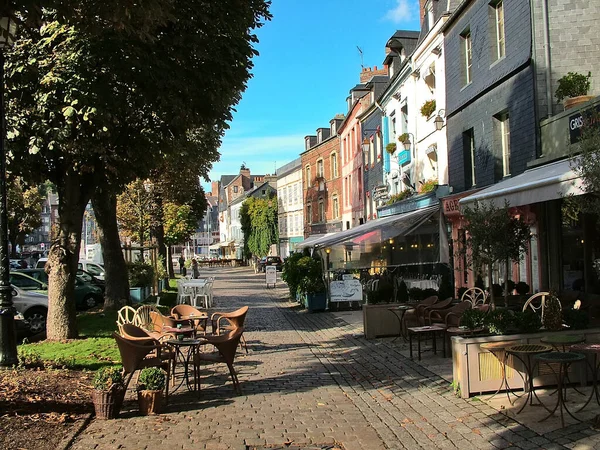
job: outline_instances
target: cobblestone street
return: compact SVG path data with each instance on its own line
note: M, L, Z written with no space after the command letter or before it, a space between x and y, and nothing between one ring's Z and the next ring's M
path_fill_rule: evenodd
M362 336L362 328L352 325L330 313L309 314L287 300L287 288L281 282L276 289L265 289L263 275L254 273L250 268L210 269L215 278L215 310L231 310L243 305L250 305L245 332L250 354L239 351L235 362L243 392L242 396L235 395L225 366L204 366L201 376L202 388L199 398L182 387L171 396L167 413L154 417L139 417L135 401L126 404L121 418L113 421L93 421L77 438L71 447L77 449L230 449L239 450L263 446L322 447L340 444L347 450L362 449L439 448L482 449L505 448L581 448L600 448L598 437L586 422L541 435L507 417L477 399L464 400L454 396L450 383L428 369L428 354L419 365L405 357L387 339L368 341Z

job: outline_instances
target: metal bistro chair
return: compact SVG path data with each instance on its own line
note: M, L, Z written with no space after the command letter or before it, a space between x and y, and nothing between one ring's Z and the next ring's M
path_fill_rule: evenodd
M475 307L487 303L488 299L488 294L483 290L477 287L473 287L466 290L461 297L460 301L467 301L471 302L472 306Z
M539 292L539 293L532 295L526 302L523 307L523 311L526 311L528 308L539 314L543 322L545 313L546 303L550 294L549 292ZM558 305L562 311L562 306L559 300Z

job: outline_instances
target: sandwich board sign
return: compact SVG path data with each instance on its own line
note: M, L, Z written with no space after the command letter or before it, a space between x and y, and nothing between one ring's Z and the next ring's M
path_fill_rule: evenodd
M348 279L344 280L330 281L330 302L337 302L362 301L362 285L358 279Z
M275 265L267 265L266 267L265 265L265 270L266 286L268 287L271 285L276 286L277 278L277 269Z

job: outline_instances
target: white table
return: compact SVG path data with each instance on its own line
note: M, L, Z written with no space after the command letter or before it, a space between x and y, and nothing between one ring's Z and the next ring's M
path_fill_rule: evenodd
M178 279L177 282L177 304L181 304L181 298L183 294L185 287L198 288L205 287L207 280L205 279Z
M439 286L437 281L433 280L404 280L405 284L406 284L408 289L412 288L429 289L435 289L435 290L439 289Z

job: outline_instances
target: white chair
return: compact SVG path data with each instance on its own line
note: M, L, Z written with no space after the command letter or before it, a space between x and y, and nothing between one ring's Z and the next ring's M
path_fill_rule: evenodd
M189 304L191 305L195 295L194 287L190 286L183 285L181 288L181 293L178 299L178 304Z
M208 310L208 305L209 301L207 292L206 291L206 284L204 285L194 287L194 291L193 302L192 306L197 307L195 308L201 307Z
M206 284L205 288L205 292L207 295L209 308L213 306L213 286L214 282L212 281L210 281Z

